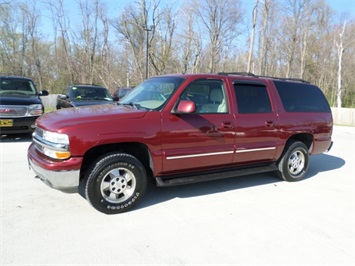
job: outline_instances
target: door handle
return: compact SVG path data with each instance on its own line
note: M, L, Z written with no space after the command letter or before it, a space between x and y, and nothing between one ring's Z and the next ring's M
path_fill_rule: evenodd
M233 123L231 122L222 122L221 126L222 126L223 129L229 129L233 128Z
M273 121L266 121L265 124L266 127L274 127L274 125Z

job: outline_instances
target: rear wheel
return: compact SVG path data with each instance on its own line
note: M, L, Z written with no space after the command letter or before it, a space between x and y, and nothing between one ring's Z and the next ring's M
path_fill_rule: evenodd
M286 181L292 182L302 180L307 172L309 164L309 155L308 150L305 144L297 141L288 146L287 150L284 153L278 164L278 174L280 178Z
M137 204L144 194L147 186L147 177L146 172L142 164L134 157L128 154L120 153L112 153L101 157L93 163L87 172L87 181L85 190L86 198L94 208L101 212L108 214L114 214L124 212L129 210Z

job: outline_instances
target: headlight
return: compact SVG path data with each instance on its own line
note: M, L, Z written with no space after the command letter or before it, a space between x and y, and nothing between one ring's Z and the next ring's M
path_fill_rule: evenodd
M29 108L29 115L32 116L38 116L43 114L43 108L41 104L32 104L34 105L30 105Z
M55 144L62 144L69 145L69 140L68 135L60 133L53 132L47 131L43 131L43 139L47 141L51 142Z
M56 159L68 159L71 155L69 147L69 139L68 135L60 133L53 132L42 130L37 128L33 134L33 140L35 141L37 149L47 156Z

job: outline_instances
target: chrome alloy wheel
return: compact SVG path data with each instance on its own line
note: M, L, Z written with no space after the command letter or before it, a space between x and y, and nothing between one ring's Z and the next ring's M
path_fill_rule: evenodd
M289 158L288 163L288 169L290 173L290 174L295 176L302 172L305 166L305 158L304 154L300 151L299 150L295 150L291 155Z
M126 201L130 197L132 196L135 190L136 186L136 179L133 173L126 168L116 168L107 173L105 177L102 179L100 189L102 197L109 202L116 204Z

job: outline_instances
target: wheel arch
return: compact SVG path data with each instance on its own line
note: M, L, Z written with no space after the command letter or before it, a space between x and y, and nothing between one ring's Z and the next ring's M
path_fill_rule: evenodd
M307 148L309 153L312 151L313 142L314 138L312 134L308 133L297 133L299 134L295 134L289 137L286 142L282 152L280 155L280 156L277 161L279 163L281 159L288 149L292 144L293 143L299 141L305 144Z
M118 152L130 154L139 160L142 164L147 172L148 176L152 176L153 171L152 166L153 168L153 162L151 154L148 147L144 144L137 142L129 142L127 143L115 143L96 146L90 149L85 153L82 165L80 172L80 179L83 179L86 171L91 164L95 160L102 155L114 152Z
M308 133L300 133L292 135L286 142L284 151L288 147L293 143L297 141L299 141L305 144L309 151L310 151L312 147L313 141L314 138L312 134Z

